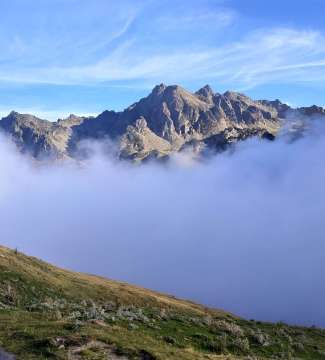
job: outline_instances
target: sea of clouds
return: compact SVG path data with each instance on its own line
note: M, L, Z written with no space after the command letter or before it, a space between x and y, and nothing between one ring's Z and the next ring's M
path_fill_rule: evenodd
M1 243L66 268L101 275L169 293L233 312L248 318L325 326L324 286L325 260L325 127L318 125L304 137L290 144L285 137L272 142L253 139L239 144L234 152L226 152L199 162L190 153L178 154L165 164L150 163L138 166L110 158L97 149L85 164L63 163L38 165L19 154L6 138L0 138L0 217Z

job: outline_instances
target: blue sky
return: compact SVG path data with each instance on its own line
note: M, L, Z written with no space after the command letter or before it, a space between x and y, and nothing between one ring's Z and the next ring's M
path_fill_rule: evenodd
M208 83L217 91L222 92L228 89L242 91L255 98L277 98L296 106L314 104L325 105L324 95L325 85L325 24L323 20L325 5L323 0L296 1L221 0L136 0L1 0L0 5L0 44L2 50L0 56L0 114L4 115L13 109L23 112L31 112L45 118L54 119L71 113L84 114L95 114L107 109L120 110L148 93L156 83L179 84L193 91Z

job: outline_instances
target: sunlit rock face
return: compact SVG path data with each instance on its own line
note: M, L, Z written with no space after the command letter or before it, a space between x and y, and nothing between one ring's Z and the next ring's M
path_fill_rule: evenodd
M304 124L299 127L299 134L306 126L306 118L325 117L325 109L316 106L294 109L278 100L272 101L263 100L255 101L240 93L228 91L223 94L215 93L208 84L194 93L188 91L177 85L169 86L162 84L155 87L150 94L121 112L105 111L96 117L80 117L73 115L55 122L40 119L34 116L12 112L6 117L0 120L0 129L14 141L21 152L26 153L37 159L60 159L80 157L79 145L86 140L109 140L115 143L114 154L124 159L139 161L150 158L163 158L188 146L197 152L202 153L207 150L212 151L222 151L235 142L254 136L272 140L279 134L279 130L288 125L288 120L296 119ZM294 127L289 126L291 131L297 129L297 123L293 121Z

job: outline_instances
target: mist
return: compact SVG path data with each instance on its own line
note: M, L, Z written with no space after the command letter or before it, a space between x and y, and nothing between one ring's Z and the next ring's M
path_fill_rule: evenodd
M138 166L108 158L97 148L92 157L82 166L71 163L37 165L18 153L13 145L4 138L0 138L0 217L1 243L65 268L100 275L168 293L232 312L250 319L281 321L297 324L325 326L324 285L325 221L325 127L318 125L303 138L291 144L284 137L272 142L254 139L238 144L235 151L222 153L199 163L190 153L176 155L166 164L150 163Z

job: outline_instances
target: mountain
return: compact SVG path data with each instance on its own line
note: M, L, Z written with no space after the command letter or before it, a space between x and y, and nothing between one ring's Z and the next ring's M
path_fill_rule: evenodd
M188 146L199 152L210 151L221 151L231 144L249 137L257 136L271 140L275 138L289 119L296 118L301 120L306 118L325 117L325 109L315 106L294 109L278 100L272 101L263 100L255 101L240 93L227 91L225 94L215 93L208 84L193 94L179 86L167 86L162 84L155 87L150 94L121 112L105 111L96 117L79 117L71 114L67 119L60 119L56 122L50 122L33 116L13 112L0 120L0 129L14 141L22 152L27 153L37 159L50 158L58 159L71 158L77 158L85 154L79 148L88 140L112 140L117 146L117 155L122 158L138 161L154 157L163 158L174 152L179 151ZM291 127L296 130L304 127Z
M148 360L253 359L325 359L325 330L292 326L281 323L274 324L251 320L246 320L220 310L210 309L194 303L138 287L90 275L63 270L32 257L27 256L15 250L0 247L0 358L21 360L62 359L76 360L81 359Z

